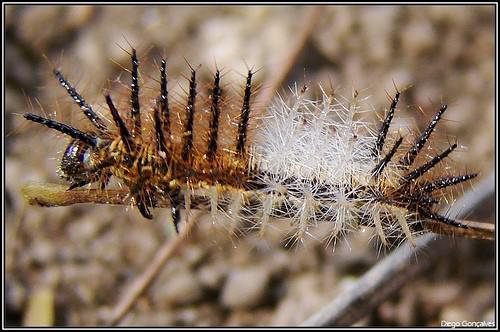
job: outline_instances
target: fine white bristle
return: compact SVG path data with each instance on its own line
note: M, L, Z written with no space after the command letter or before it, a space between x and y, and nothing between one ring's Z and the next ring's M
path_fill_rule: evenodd
M258 161L258 167L262 175L259 180L266 185L266 192L288 194L288 202L281 206L289 211L274 211L284 215L291 214L296 221L291 223L297 228L296 235L302 238L307 232L308 228L319 222L327 222L332 224L333 236L352 228L359 218L359 206L364 203L360 197L356 203L353 193L345 190L355 191L353 184L359 185L368 184L377 161L370 153L375 141L374 129L369 128L365 122L357 119L360 109L355 100L350 102L323 94L319 100L308 100L296 88L288 99L278 98L269 109L269 113L259 130L254 147L254 156ZM268 224L273 194L264 199L262 225Z

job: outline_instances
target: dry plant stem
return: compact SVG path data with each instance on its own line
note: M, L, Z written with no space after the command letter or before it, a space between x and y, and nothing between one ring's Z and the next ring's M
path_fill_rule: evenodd
M46 207L65 206L84 203L101 204L124 205L128 194L126 190L108 190L102 191L95 189L90 189L68 190L68 186L64 185L48 183L43 183L29 182L22 186L21 191L25 201L32 205L36 205Z
M158 249L153 259L142 273L133 281L131 285L122 292L122 297L117 304L111 314L111 316L106 323L109 325L117 325L129 311L141 295L152 283L165 264L181 246L184 241L193 230L198 220L198 215L190 216L188 220L181 229L179 234L172 238L168 238L166 242Z
M98 204L106 204L121 205L126 204L128 194L126 190L109 190L101 191L96 189L78 190L74 190L68 191L66 186L55 184L29 182L22 187L22 193L26 201L30 204L46 207L63 206L85 203ZM483 223L465 220L459 220L459 222L468 226L468 228L461 229L448 225L431 221L426 221L425 227L432 232L437 234L458 236L490 240L494 239L495 226L490 223ZM159 202L157 208L166 208L171 207L165 202ZM196 209L199 203L195 198L192 202L192 208Z
M469 228L458 228L450 225L444 224L430 220L425 222L425 227L432 232L437 234L444 235L448 235L464 237L477 239L488 240L495 240L495 225L490 223L477 222L473 221L465 220L456 220L460 223L467 226Z
M435 234L426 234L417 239L415 248L407 243L397 249L367 272L351 287L339 295L320 311L309 318L301 325L318 327L323 326L349 326L357 322L368 314L377 306L400 289L409 280L429 268L436 259L443 256L449 246L444 246L442 241L435 241ZM467 214L481 206L495 195L494 180L494 172L478 185L455 202L452 208L444 212L452 218L456 218ZM415 259L421 251L423 251L421 259ZM424 253L437 253L427 255Z

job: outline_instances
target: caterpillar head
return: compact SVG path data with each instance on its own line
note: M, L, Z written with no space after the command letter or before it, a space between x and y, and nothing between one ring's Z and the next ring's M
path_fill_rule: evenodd
M95 166L97 162L98 153L95 147L77 139L72 139L68 145L62 157L59 169L61 178L65 179L70 183L71 187L78 186L96 181L99 178L101 171L95 171Z
M84 132L65 124L27 112L24 116L27 120L39 123L65 134L72 138L63 155L59 169L61 177L70 183L70 189L82 186L92 182L101 181L101 187L106 184L109 178L109 172L103 170L103 162L99 160L99 151L107 141L97 137L93 134Z

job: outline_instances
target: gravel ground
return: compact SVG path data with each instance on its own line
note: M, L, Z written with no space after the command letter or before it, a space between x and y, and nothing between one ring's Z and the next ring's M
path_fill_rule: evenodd
M160 245L174 234L167 220L167 211L156 210L154 222L142 220L138 212L121 207L84 205L51 209L28 206L20 196L20 187L28 181L61 182L56 173L59 155L66 142L48 130L26 123L21 114L28 110L67 122L78 122L70 115L75 108L51 75L52 64L60 68L92 105L103 105L102 89L115 87L122 66L129 68L128 43L137 48L142 62L153 66L163 53L168 56L170 76L181 82L188 72L185 59L192 64L203 64L202 71L209 75L215 64L231 70L229 80L239 80L249 64L261 69L255 78L261 82L273 74L290 50L290 44L303 28L305 7L253 6L168 7L86 6L5 6L5 117L6 123L5 154L5 285L6 325L50 324L61 326L92 326L102 324L129 282L145 268ZM402 97L401 118L422 128L443 99L450 107L438 131L457 138L462 146L453 159L466 170L476 170L486 177L494 168L494 44L495 11L493 6L324 6L309 40L288 78L288 84L305 79L312 82L332 82L348 95L353 87L370 96L370 102L377 111L388 105L386 92L393 94L393 80L400 87L410 87ZM273 233L264 238L252 233L239 239L229 238L222 227L204 219L177 255L169 261L153 284L123 321L123 325L156 326L176 325L183 326L298 325L349 285L381 259L375 245L368 243L369 233L359 233L338 244L334 252L320 243L310 240L298 248L287 248L280 237ZM442 321L495 321L495 243L457 238L449 241L452 250L425 274L410 282L395 296L385 302L359 322L359 326L439 326ZM493 203L481 210L477 220L493 221ZM437 253L425 252L418 259ZM423 115L415 105L423 107Z

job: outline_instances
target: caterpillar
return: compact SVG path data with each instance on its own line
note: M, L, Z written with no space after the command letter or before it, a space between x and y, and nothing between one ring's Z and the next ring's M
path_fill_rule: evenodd
M309 99L306 94L307 86L291 88L289 97L279 97L266 109L260 125L250 130L254 109L254 70L248 69L240 96L233 96L223 85L221 71L216 69L208 93L204 94L198 87L197 69L190 66L189 86L184 103L172 103L169 94L166 59L162 59L159 68L159 91L150 104L141 103L138 53L132 47L130 96L126 104L115 104L110 93L104 96L113 122L102 119L58 69L53 70L54 75L91 124L93 129L84 131L67 124L31 113L24 113L25 118L60 132L71 138L62 157L59 170L61 177L69 183L68 191L94 183L101 190L105 190L111 178L116 178L128 191L131 205L136 207L144 218L153 219L152 208L169 205L175 229L179 231L180 209L201 209L209 211L214 218L224 215L230 218L234 228L243 223L249 223L264 233L276 218L287 218L293 227L292 241L302 240L316 225L325 224L330 228L328 242L362 227L371 227L382 244L388 246L400 240L407 240L414 245L416 235L428 231L427 222L465 229L469 227L466 223L449 218L437 212L437 208L448 196L447 189L477 177L476 173L452 174L445 165L447 157L457 148L457 143L450 144L446 149L436 152L430 139L448 106L442 104L424 131L415 137L388 131L396 114L401 93L397 88L384 118L376 125L361 118L366 109L361 106L359 93L355 92L351 101L321 88L321 98Z

